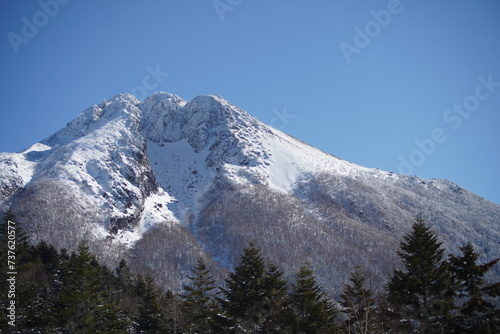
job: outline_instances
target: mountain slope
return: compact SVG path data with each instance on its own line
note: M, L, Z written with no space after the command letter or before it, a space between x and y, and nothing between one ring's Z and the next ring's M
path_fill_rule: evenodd
M455 251L467 241L471 241L488 260L500 254L500 206L485 200L447 180L426 180L359 166L330 155L266 125L218 96L199 96L188 102L170 93L156 93L141 102L131 95L122 94L87 109L60 131L22 152L0 154L0 209L13 208L35 242L44 238L59 247L72 248L84 236L91 239L95 250L111 265L126 257L137 271L151 270L168 286L174 287L200 255L210 261L214 270L220 274L234 265L242 248L249 240L255 240L269 258L282 266L290 276L303 261L313 263L319 282L334 289L343 283L354 265L361 264L367 268L376 282L381 282L398 261L396 251L402 234L408 231L416 215L423 214L451 252Z

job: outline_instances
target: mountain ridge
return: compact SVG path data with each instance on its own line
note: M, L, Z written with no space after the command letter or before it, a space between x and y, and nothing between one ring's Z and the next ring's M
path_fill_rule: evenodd
M198 256L204 256L219 273L233 266L242 247L254 239L269 257L282 264L287 275L297 269L291 258L314 263L320 282L342 284L354 263L368 268L374 280L379 280L399 262L394 253L400 236L408 230L415 216L422 213L452 252L469 240L488 258L498 256L500 207L447 180L427 180L360 166L333 156L263 123L217 95L203 95L187 101L171 93L158 92L141 101L129 94L121 94L86 109L64 128L22 152L0 154L2 180L0 186L0 209L13 208L26 226L34 241L44 239L54 242L59 247L72 248L81 237L88 236L108 264L116 263L121 258L127 258L136 270L154 271L169 287L178 283L177 275L185 274Z

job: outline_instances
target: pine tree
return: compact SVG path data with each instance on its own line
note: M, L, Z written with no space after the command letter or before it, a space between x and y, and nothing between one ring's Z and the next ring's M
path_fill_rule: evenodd
M114 283L112 288L114 292L111 296L112 303L121 310L120 315L122 319L126 319L127 323L132 323L137 316L138 312L139 296L136 295L136 277L132 272L125 260L121 260L114 273L115 275Z
M117 278L121 285L128 290L129 290L133 289L134 285L135 285L136 281L134 274L132 273L126 261L125 260L121 260L118 266L115 271L116 275Z
M277 267L270 263L266 264L260 252L252 242L245 249L238 265L225 281L226 286L222 291L224 298L219 299L226 321L225 327L234 332L257 333L275 333L281 331L285 333L282 319L284 318L286 299L285 291L287 283L283 278L282 273Z
M291 300L291 304L295 314L294 325L294 333L316 334L335 333L337 332L334 320L336 314L331 303L325 295L321 286L316 283L313 270L307 264L303 264L296 275L296 282L292 285Z
M459 333L496 333L500 332L500 311L498 307L500 294L500 282L493 284L485 285L484 276L492 267L500 261L500 258L481 265L476 263L480 255L474 251L473 245L469 243L465 246L460 248L462 252L462 256L454 256L450 255L449 260L451 270L453 278L458 284L458 307L460 314L454 319L455 331Z
M291 325L293 320L293 314L290 305L290 300L288 292L288 282L284 277L284 273L275 265L268 260L264 284L266 293L265 294L264 308L266 313L266 318L263 327L263 333L270 333L281 334L290 332L292 329Z
M187 329L193 333L212 333L214 328L214 323L218 308L215 297L217 295L215 281L211 275L203 258L199 258L196 264L192 270L192 276L188 277L191 281L190 285L184 286L185 294L181 296L181 307L187 316L188 320Z
M238 266L234 268L234 272L231 272L226 280L226 288L221 290L225 298L220 300L225 314L230 321L230 325L233 329L256 333L262 328L265 316L264 306L265 292L264 288L265 270L265 264L260 252L252 242L245 249Z
M366 278L360 266L356 266L349 279L350 283L345 285L344 290L341 296L341 304L343 307L343 313L346 313L347 318L344 322L344 327L348 333L359 333L366 334L370 333L370 319L373 315L375 302L372 291L366 288Z
M178 295L173 293L173 292L169 290L164 294L162 296L161 301L165 308L166 314L168 315L167 320L167 329L170 331L167 333L185 333L183 326L188 322L183 313L181 307L181 301Z
M43 266L45 271L49 274L55 274L60 266L61 258L58 251L53 246L42 240L37 244L30 249L30 257L31 261L39 262Z
M443 259L443 252L442 243L438 242L436 236L424 222L422 218L418 217L412 228L411 232L405 236L400 246L401 250L397 252L403 261L405 270L395 270L388 286L389 299L404 319L411 322L419 333L445 333L450 311L452 306L453 288L449 271L447 266Z
M106 269L98 264L94 256L89 252L88 241L84 240L79 244L77 253L72 255L67 264L67 272L58 293L55 310L56 314L56 320L63 332L68 333L122 333L128 324L118 318L118 310L110 303L107 290L103 284L107 275Z
M161 294L157 286L155 285L153 277L149 275L143 276L138 274L137 281L136 292L140 299L139 303L138 316L136 320L138 333L157 334L161 334L165 332L165 325L166 315L161 306Z
M29 329L34 332L48 332L50 328L54 325L52 314L53 314L53 301L55 297L55 282L57 278L57 274L60 269L61 262L59 254L55 248L42 240L36 246L30 246L28 259L26 265L27 269L19 279L27 287L20 296L21 299L20 304L25 305L29 305L25 317L22 322L25 330Z

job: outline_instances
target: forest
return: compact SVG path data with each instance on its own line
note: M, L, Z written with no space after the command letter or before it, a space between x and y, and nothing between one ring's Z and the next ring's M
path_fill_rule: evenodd
M317 283L311 263L301 263L292 280L286 279L279 265L268 260L254 242L249 243L243 250L237 265L229 271L223 281L216 281L203 257L199 258L181 292L173 292L157 283L155 277L146 273L134 273L123 259L116 268L110 268L100 262L90 250L88 240L82 240L75 251L70 253L65 249L57 249L43 240L33 245L16 220L13 211L5 214L0 226L1 268L0 302L2 311L0 322L1 333L269 333L364 333L500 333L500 282L492 282L488 277L491 268L499 262L500 258L484 263L478 263L480 256L470 242L462 246L459 254L446 254L438 237L421 217L416 218L409 233L403 236L397 254L402 264L401 268L395 269L380 293L371 288L362 266L355 266L336 299L328 298L324 287Z

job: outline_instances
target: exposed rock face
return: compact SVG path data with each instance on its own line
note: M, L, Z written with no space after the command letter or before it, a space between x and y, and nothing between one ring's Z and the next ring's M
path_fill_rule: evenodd
M213 268L219 274L236 263L242 247L253 239L267 256L291 275L304 260L312 263L321 284L334 288L342 284L356 263L365 266L375 281L381 282L398 261L396 253L402 233L407 233L416 215L422 214L452 253L469 240L487 260L499 255L500 247L500 206L485 200L447 180L426 180L359 166L325 153L262 123L218 96L199 96L188 102L170 93L156 93L141 102L131 95L122 94L87 109L60 131L21 153L0 153L0 209L13 208L35 242L42 239L71 250L84 235L90 238L103 259L111 265L125 256L137 270L153 270L167 285L175 288L181 273L186 273L200 255L212 261Z

